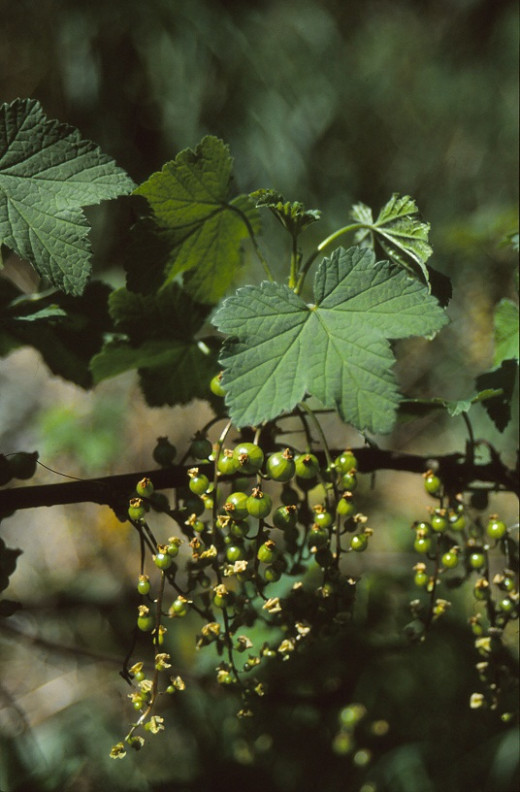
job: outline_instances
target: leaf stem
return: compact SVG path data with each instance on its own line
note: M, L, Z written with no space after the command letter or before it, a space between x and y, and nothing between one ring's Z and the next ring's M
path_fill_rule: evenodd
M344 234L364 228L369 227L363 223L357 223L345 226L339 229L334 232L321 242L309 257L301 268L298 274L298 279L294 290L296 294L299 294L302 290L305 278L313 262L322 251L326 247Z
M274 278L269 266L260 249L255 233L247 216L242 210L230 203L225 205L230 209L236 212L242 219L246 227L255 252L265 271L267 277L269 281L274 281Z

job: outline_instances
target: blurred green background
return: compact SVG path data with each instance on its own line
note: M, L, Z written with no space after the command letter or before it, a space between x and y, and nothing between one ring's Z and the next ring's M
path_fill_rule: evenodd
M515 298L515 255L502 240L518 225L518 4L507 0L288 1L58 0L0 0L0 103L19 97L39 98L46 113L74 125L116 159L138 183L208 132L224 138L234 157L238 192L269 186L324 213L304 238L310 246L347 221L350 205L360 200L378 210L395 191L412 195L432 227L433 265L452 279L455 294L449 308L452 324L430 345L423 341L402 342L397 372L404 392L464 399L472 393L474 377L492 365L492 310L501 297ZM152 790L243 789L419 792L514 791L516 736L491 717L468 712L467 701L475 686L474 659L464 624L466 601L429 642L402 655L377 647L391 644L404 624L414 557L406 554L409 521L423 517L428 502L413 477L381 474L373 494L366 485L366 509L384 528L379 553L367 554L365 586L365 630L315 649L313 659L273 681L274 693L247 738L237 734L232 711L214 690L197 689L166 716L171 726L140 755L118 763L104 758L129 717L125 685L116 675L133 621L137 542L107 510L76 507L19 514L1 525L8 544L25 548L11 587L28 607L13 625L64 645L79 645L104 656L96 662L1 633L0 790ZM147 409L132 376L119 377L89 394L49 376L37 355L23 349L0 363L0 451L39 449L43 462L72 475L105 475L149 468L155 437L166 434L182 449L210 412L204 403L173 410ZM373 749L377 758L369 772L330 751L338 708L360 697L374 717L391 721L390 733ZM96 276L121 283L121 238L131 217L127 201L90 210ZM384 445L419 453L463 450L464 425L436 416L397 429ZM474 427L513 462L518 414L503 436L495 431L481 407L476 407ZM175 649L190 669L190 629ZM517 504L498 497L497 509L513 520ZM360 443L359 435L344 427L338 436L343 444ZM35 484L61 480L39 469ZM323 676L339 680L334 690L323 690ZM301 688L310 692L306 706L301 703Z

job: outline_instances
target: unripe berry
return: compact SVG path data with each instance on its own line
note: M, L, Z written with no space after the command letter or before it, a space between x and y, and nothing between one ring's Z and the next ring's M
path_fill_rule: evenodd
M167 467L171 465L176 455L176 447L169 442L167 437L159 437L157 440L157 444L153 452L153 459L162 467Z

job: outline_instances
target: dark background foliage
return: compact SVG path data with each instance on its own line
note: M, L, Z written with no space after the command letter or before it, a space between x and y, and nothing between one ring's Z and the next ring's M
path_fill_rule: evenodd
M207 133L223 137L235 158L238 191L272 187L323 212L323 220L308 232L310 244L347 221L350 204L360 199L377 210L395 192L411 194L432 226L433 264L453 280L452 323L426 354L424 343L402 343L398 373L403 389L416 395L469 396L475 376L490 367L492 315L497 300L514 294L513 253L501 240L517 226L517 4L508 0L281 1L141 0L38 0L0 1L0 102L28 96L40 99L46 113L76 126L116 159L138 183ZM79 645L105 655L105 665L2 633L2 681L18 662L18 677L2 688L0 788L9 790L178 789L362 790L368 792L456 791L511 792L515 787L515 736L492 716L471 714L466 705L476 683L473 652L463 617L455 616L426 643L398 653L393 649L405 621L413 558L405 553L410 537L386 539L365 576L364 625L342 640L333 636L282 670L246 738L237 733L233 710L207 682L165 715L171 725L143 754L118 763L104 758L129 717L125 691L116 674L133 618L136 545L104 511L52 512L50 519L35 512L11 530L23 548L37 532L48 537L13 580L19 598L30 598L21 627L68 645ZM0 363L0 437L5 453L34 442L58 468L91 475L147 467L161 411L146 411L128 377L118 391L100 389L84 415L69 390L41 399L39 365L19 359ZM374 747L376 759L371 773L330 752L339 707L361 699L375 719L388 719L391 729ZM127 201L91 210L96 275L117 286L120 282L121 239L133 214ZM367 510L375 508L388 529L398 518L407 532L406 515L422 517L427 500L412 493L421 484L382 477L374 495L366 490ZM439 420L396 430L390 444L421 452L462 450L464 430ZM515 433L515 421L504 437L497 435L482 411L476 418L476 429L502 447ZM187 668L198 662L191 651L192 630L174 648ZM56 520L67 523L65 534L57 530Z

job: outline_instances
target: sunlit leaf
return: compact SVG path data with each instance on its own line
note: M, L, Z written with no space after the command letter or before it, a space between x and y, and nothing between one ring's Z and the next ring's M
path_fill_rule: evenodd
M327 407L336 407L342 418L362 430L387 433L393 425L399 396L391 368L394 360L388 339L435 334L447 321L445 313L418 280L409 276L403 269L389 262L377 262L371 249L359 248L338 249L319 266L314 283L315 304L308 305L285 285L267 282L242 288L224 302L212 319L220 331L228 335L220 359L224 372L222 383L227 392L226 401L232 420L239 426L259 424L291 409L308 394L314 395Z
M90 141L83 139L77 129L46 117L38 101L27 99L0 106L0 241L32 264L39 274L55 286L76 296L83 292L91 269L91 252L88 237L89 225L81 208L131 192L134 185L126 173L115 165L114 161Z

